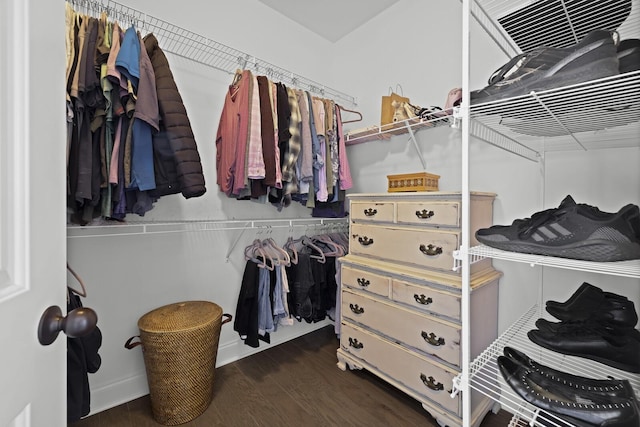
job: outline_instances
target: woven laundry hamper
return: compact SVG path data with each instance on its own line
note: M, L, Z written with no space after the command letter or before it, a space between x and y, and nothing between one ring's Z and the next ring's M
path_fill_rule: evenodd
M164 425L179 425L190 421L202 414L210 404L213 396L213 381L221 326L231 320L231 315L223 313L221 307L209 301L187 301L159 307L142 316L138 322L139 336L131 337L124 346L129 349L142 345L153 416L156 421ZM140 341L132 342L137 337Z

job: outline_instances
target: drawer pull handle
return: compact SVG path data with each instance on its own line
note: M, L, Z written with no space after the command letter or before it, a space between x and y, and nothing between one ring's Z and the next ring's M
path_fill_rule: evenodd
M438 382L431 376L427 378L425 374L420 374L420 378L425 386L432 390L436 391L440 391L444 390L444 386L443 384Z
M350 303L349 308L350 306L351 311L356 314L360 314L364 313L364 308L361 307L357 304Z
M426 247L423 243L419 248L422 253L429 256L435 256L443 253L442 247L437 247L431 244L426 245Z
M356 339L349 337L349 346L353 347L356 349L361 349L363 348L363 344Z
M427 332L423 331L421 333L422 338L429 344L433 346L441 346L445 344L445 341L443 337L437 338L436 336L433 332L428 334Z
M434 216L434 211L429 211L424 209L421 211L416 211L415 213L418 218L423 219L428 219Z
M377 214L377 210L376 209L368 208L369 209L365 209L364 212L365 216L371 217L376 215Z
M370 281L365 279L366 278L358 278L357 281L359 285L363 287L367 287L370 283Z
M419 297L417 294L414 294L414 298L417 303L424 305L428 305L432 303L433 301L431 297L427 297L423 294L422 293Z
M360 236L362 237L358 237L358 241L361 245L366 246L368 246L374 243L374 240L365 236Z

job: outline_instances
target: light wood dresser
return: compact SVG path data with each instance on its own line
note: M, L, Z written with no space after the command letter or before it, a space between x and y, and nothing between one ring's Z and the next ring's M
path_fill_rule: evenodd
M442 425L461 426L462 401L461 394L451 398L452 380L461 370L461 277L454 269L453 251L459 249L461 238L461 193L437 192L419 192L415 193L349 194L350 211L350 241L349 254L341 259L340 322L340 346L337 352L339 369L366 369L420 401L425 409ZM490 259L471 265L471 355L473 359L497 337L498 280L502 274L492 268ZM495 193L471 193L471 227L473 231L492 225L492 207ZM472 425L477 426L495 402L481 394L472 394Z

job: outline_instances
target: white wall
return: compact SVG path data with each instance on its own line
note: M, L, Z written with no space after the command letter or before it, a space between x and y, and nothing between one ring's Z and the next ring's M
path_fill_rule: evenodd
M350 125L352 129L379 123L380 98L387 93L389 86L401 85L405 95L418 105L443 105L449 89L461 85L460 1L402 0L333 45L254 0L238 0L223 2L193 2L192 7L148 0L129 0L127 5L228 45L355 96L364 121ZM255 232L245 233L226 263L224 259L238 232L217 232L69 239L68 260L87 282L89 296L85 303L98 311L104 336L102 370L90 377L94 412L146 393L144 370L140 351L123 349L124 340L137 333L136 320L150 309L178 300L205 299L218 303L227 312L234 313L243 267L242 249L256 237ZM565 195L571 194L578 200L613 212L626 203L639 203L638 148L582 153L548 153L544 201L541 166L475 140L471 144L471 189L495 192L494 221L503 225L546 207L557 206ZM297 218L310 216L304 207L291 207L278 214L273 207L228 199L215 188L214 137L229 75L169 56L169 60L186 105L202 157L208 191L204 197L186 201L177 195L161 199L145 219ZM544 275L545 293L554 298L565 298L583 281L626 293L640 306L640 288L629 286L629 280L532 267L495 261L496 267L506 273L500 284L500 330L506 328L538 295L538 288ZM386 192L386 174L421 171L422 167L406 135L383 142L371 142L347 148L354 179L354 192ZM461 190L460 139L457 131L445 127L416 133L418 142L429 171L440 175L441 190ZM491 72L507 60L474 24L471 86L482 87ZM222 330L218 363L222 364L245 356L254 351L241 343L228 324ZM301 324L273 335L278 342L320 326ZM277 241L286 236L273 234Z

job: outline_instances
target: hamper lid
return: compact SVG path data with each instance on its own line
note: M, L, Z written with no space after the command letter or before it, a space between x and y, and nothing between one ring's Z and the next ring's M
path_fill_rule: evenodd
M150 332L167 332L182 331L194 328L198 328L211 323L222 317L222 308L214 303L206 301L185 301L171 304L160 307L149 312L141 317L138 322L138 326L141 331Z

